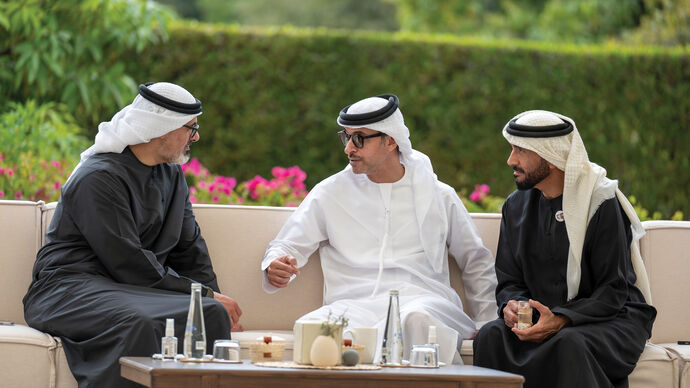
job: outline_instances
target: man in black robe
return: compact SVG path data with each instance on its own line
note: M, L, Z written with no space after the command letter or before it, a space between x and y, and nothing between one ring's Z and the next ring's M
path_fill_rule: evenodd
M605 170L589 161L581 139L573 121L567 117L546 111L528 111L517 116L505 126L503 133L513 149L507 162L513 169L518 190L509 196L504 204L496 262L498 319L484 326L474 341L474 364L520 374L526 378L525 387L627 387L627 378L634 368L650 334L657 311L651 305L648 281L637 243L644 231L630 203L617 187L617 182L607 179ZM534 309L533 326L522 330L517 328L518 312L517 303L526 299Z
M205 242L193 214L187 186L179 164L188 161L191 144L199 140L197 116L201 114L201 103L181 86L160 82L140 86L140 94L108 122L101 123L95 144L82 154L82 160L64 186L43 246L38 253L33 272L33 280L24 299L25 319L30 326L60 338L71 370L81 387L125 387L138 385L120 377L119 356L149 356L160 351L166 318L175 318L175 334L181 351L189 306L191 283L202 283L207 349L211 348L215 339L230 338L231 328L241 330L238 320L241 310L235 301L220 293Z

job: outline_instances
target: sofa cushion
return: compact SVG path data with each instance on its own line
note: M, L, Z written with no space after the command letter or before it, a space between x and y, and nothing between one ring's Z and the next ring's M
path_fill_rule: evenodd
M687 300L690 293L690 229L690 222L676 221L643 221L646 233L640 242L640 249L649 278L652 298L652 304L657 308L657 315L654 325L651 339L652 343L674 343L678 340L690 340L687 325L690 320L690 310L687 306Z
M3 374L2 381L3 386L20 388L47 387L56 387L55 350L58 344L53 337L24 325L17 324L15 325L0 325L0 364L3 370L10 371L13 373Z
M648 342L635 368L629 377L629 388L645 388L649 387L662 388L673 388L678 387L678 376L679 372L678 357L660 346Z
M61 342L59 338L55 338L58 343L56 350L55 348L56 358L56 388L77 388L78 385L76 380L72 374L68 364L66 358Z
M3 289L0 295L0 320L8 320L17 323L25 323L22 300L31 281L31 275L37 252L41 245L41 212L42 202L14 201L0 200L0 230L0 263L2 263L2 271L0 271L0 283Z
M663 344L658 344L678 356L679 361L680 388L690 388L690 345L679 345L676 343L667 343Z

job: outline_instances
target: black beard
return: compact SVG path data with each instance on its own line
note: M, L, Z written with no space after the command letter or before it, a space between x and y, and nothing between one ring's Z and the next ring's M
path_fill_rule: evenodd
M515 178L515 182L518 190L527 190L533 188L537 184L544 180L550 174L548 163L542 159L538 167L533 171L526 174L524 170L513 167L513 170L520 172L524 174L524 179L522 182L518 182L517 178Z

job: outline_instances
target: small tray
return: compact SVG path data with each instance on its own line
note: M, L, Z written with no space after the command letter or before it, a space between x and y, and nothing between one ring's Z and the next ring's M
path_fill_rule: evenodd
M188 359L181 354L178 354L175 358L176 361L194 363L207 363L212 361L213 357L210 355L206 355L201 359Z
M394 364L377 364L382 367L401 368L405 368L410 367L410 364L408 360L402 360L401 364L398 365Z
M234 364L241 364L243 363L242 360L233 361L231 360L216 359L214 358L209 361L215 363Z
M401 365L377 364L382 367L399 368L411 368L432 369L436 369L446 365L447 364L443 362L439 362L439 366L421 366L411 365L408 360L403 360Z

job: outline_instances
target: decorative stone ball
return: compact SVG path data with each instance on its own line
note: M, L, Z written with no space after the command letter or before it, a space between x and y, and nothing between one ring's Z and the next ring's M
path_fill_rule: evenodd
M352 349L348 349L343 352L342 357L342 361L345 366L356 366L359 361L359 354L356 350Z

